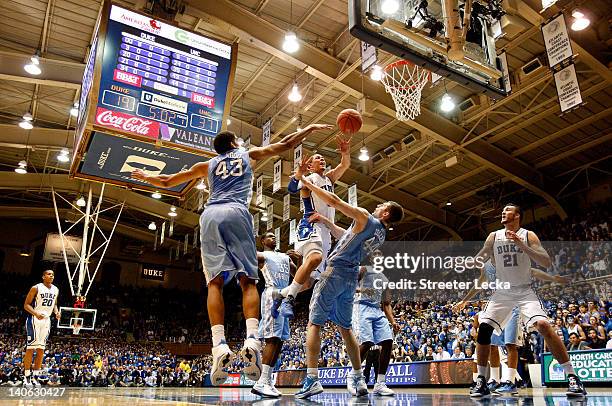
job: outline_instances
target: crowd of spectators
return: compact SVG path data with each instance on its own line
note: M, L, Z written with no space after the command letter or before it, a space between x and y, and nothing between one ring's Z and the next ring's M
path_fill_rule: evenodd
M53 328L45 359L48 383L77 386L199 386L210 368L211 358L209 354L185 362L164 350L162 342L210 343L210 327L205 309L205 296L195 292L174 289L122 287L99 284L89 294L87 306L99 310L95 332L83 332L80 338L73 338L70 333ZM610 274L610 252L612 248L608 221L609 213L606 202L574 217L563 220L549 218L527 226L536 231L554 260L549 273L568 277L572 282L563 286L539 281L535 283L536 290L551 317L551 322L569 350L612 348L612 278ZM417 301L405 299L393 302L394 313L400 329L394 340L392 362L410 362L466 358L471 358L475 351L473 316L481 309L476 301L458 314L451 311L453 301L439 297ZM22 362L24 343L23 330L24 314L22 306L25 294L33 281L23 275L5 275L3 279L11 281L11 287L0 299L0 384L19 384L23 374ZM291 337L283 343L282 353L276 368L295 369L305 368L304 344L307 324L307 306L301 305L291 323ZM330 367L350 365L341 336L331 324L322 329L320 365ZM532 357L535 362L546 349L539 334L525 332L521 358ZM233 316L226 319L227 338L237 353L243 340L244 322ZM242 366L236 362L230 366L230 372L238 372ZM58 278L61 293L70 291Z

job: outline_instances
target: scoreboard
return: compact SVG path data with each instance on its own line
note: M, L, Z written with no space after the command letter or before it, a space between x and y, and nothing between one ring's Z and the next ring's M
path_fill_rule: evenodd
M187 169L194 163L206 160L215 154L211 142L224 125L228 112L236 60L236 47L195 33L137 12L108 3L98 23L84 74L77 124L75 155L71 169L72 176L107 182L138 189L158 190L129 177L132 169L137 168L152 174L168 174ZM183 195L194 182L159 192L174 195Z

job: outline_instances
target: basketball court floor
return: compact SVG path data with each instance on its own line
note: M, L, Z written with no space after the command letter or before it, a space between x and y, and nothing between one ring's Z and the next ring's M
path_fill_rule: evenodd
M475 400L468 397L466 388L425 389L396 389L396 396L392 398L377 397L371 394L367 397L353 398L343 389L328 389L323 393L308 400L295 399L292 395L298 388L282 389L285 394L281 399L264 399L252 394L248 388L127 388L123 389L109 388L67 388L61 396L30 397L17 395L8 388L3 388L0 392L0 404L4 406L17 405L79 405L84 404L100 406L175 405L279 405L357 405L390 406L400 405L421 406L469 405L530 406L571 406L603 406L612 405L612 390L606 389L590 388L588 397L584 399L568 399L561 388L547 389L522 390L518 397L505 398L497 397Z

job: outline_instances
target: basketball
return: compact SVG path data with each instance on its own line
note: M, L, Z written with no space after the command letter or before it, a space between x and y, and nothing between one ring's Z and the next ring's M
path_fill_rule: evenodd
M346 109L341 111L337 117L337 124L341 132L348 134L353 134L359 131L362 125L362 119L361 114L357 111L353 109Z

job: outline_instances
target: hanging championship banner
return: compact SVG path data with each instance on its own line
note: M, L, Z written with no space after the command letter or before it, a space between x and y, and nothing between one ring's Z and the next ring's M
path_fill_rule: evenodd
M302 159L303 149L303 145L301 144L294 148L293 159L294 164L293 166L293 170L295 171L300 163L301 159Z
M165 230L166 222L163 222L161 226L161 230L160 245L162 245L164 241L165 237Z
M198 199L198 209L199 211L203 209L204 203L204 192L202 189L199 193Z
M278 250L280 250L280 230L281 232L280 227L276 227L274 231L276 241L276 245L275 249Z
M260 206L261 207L263 203L263 175L261 175L257 177L256 190L256 206Z
M280 159L274 163L273 185L273 193L274 193L281 189L281 185L282 165L282 159Z
M271 136L271 119L270 119L264 123L262 130L262 147L268 146L270 144Z
M197 246L198 237L197 239L198 234L199 226L194 229L193 238L193 248L196 248Z
M174 226L174 219L173 217L170 221L169 228L168 236L171 237L173 236Z
M543 24L541 28L549 64L550 68L553 69L560 63L573 56L570 40L567 30L563 13L559 15L548 22Z
M267 206L267 215L268 217L266 229L268 231L272 229L273 227L273 203L272 203Z
M511 86L509 70L507 60L507 55L505 51L498 55L501 67L502 75L501 79L502 83L502 88L508 93L510 93L512 89Z
M164 281L165 277L165 267L160 265L152 264L141 264L141 278L151 280Z
M300 203L300 211L303 212L304 212L304 203L302 198L299 199Z
M244 141L243 145L242 145L245 150L248 151L250 149L251 143L251 136L249 135Z
M372 66L377 63L377 58L376 47L373 45L363 41L361 41L361 50L362 68L362 72L365 72Z
M348 202L351 206L356 207L357 207L358 203L357 202L357 187L355 183L348 188Z
M154 245L153 250L155 251L157 250L158 238L158 230L156 227L154 241Z
M558 95L559 102L562 113L572 109L582 104L582 98L576 73L574 64L573 63L565 68L554 74L554 78Z
M293 219L290 221L289 240L289 244L292 245L295 243L296 229L296 221L297 220Z
M184 255L186 255L188 250L189 244L189 234L185 234L184 239Z
M259 235L260 219L260 214L258 211L253 217L253 227L254 235L257 236Z
M176 248L175 255L175 259L178 260L180 255L180 244L179 242Z
M283 222L289 220L290 216L290 194L288 194L284 196L283 201Z

